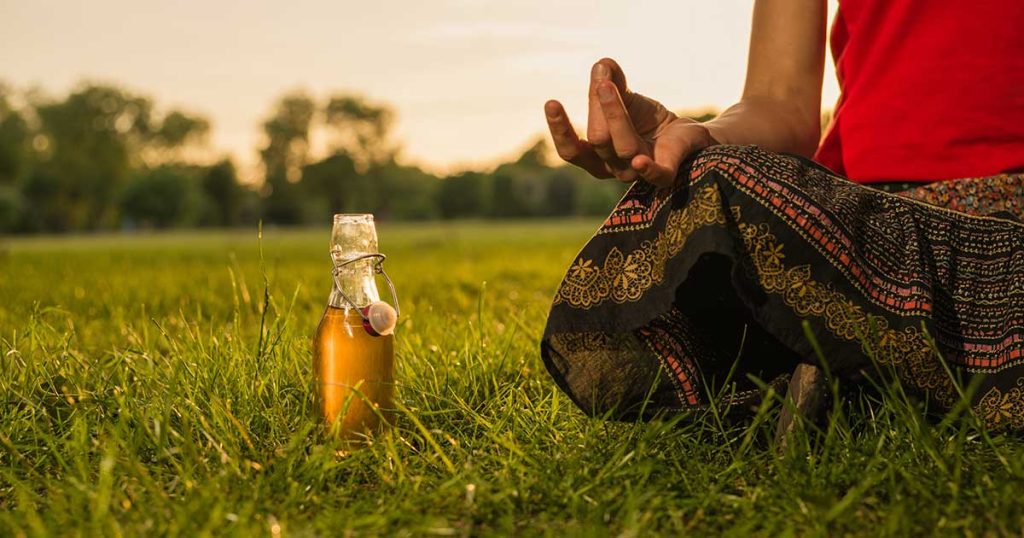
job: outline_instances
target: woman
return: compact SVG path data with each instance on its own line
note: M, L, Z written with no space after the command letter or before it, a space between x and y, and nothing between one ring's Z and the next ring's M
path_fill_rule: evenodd
M620 66L606 58L592 67L587 140L580 140L558 101L547 102L545 112L559 156L600 178L614 178L634 184L571 266L556 295L542 343L542 356L558 384L586 412L626 417L720 405L731 413L748 412L763 396L754 377L781 391L797 364L816 364L843 378L888 377L948 410L966 393L977 415L991 428L1024 429L1024 228L1024 67L1024 2L995 0L966 5L955 0L842 0L833 28L831 45L842 92L832 122L820 143L819 121L826 19L826 0L758 0L755 5L747 77L741 101L706 124L675 116L658 102L630 91Z

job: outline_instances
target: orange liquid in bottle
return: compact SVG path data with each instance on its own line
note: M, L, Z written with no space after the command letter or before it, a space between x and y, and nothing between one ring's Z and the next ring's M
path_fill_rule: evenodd
M314 344L314 371L316 382L316 406L318 414L345 439L356 440L383 428L393 417L394 363L393 336L370 336L362 326L362 319L356 310L328 306L317 329Z

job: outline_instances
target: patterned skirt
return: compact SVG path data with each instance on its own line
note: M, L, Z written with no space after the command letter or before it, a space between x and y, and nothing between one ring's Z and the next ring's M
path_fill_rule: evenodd
M556 293L541 344L542 358L555 381L585 413L622 418L699 410L713 404L736 415L756 408L768 386L783 392L790 373L799 362L819 364L841 379L892 379L945 410L966 397L987 427L1024 430L1024 224L1024 174L934 183L895 194L854 184L807 160L748 147L720 146L705 150L683 167L674 187L659 189L644 182L636 182L573 262Z

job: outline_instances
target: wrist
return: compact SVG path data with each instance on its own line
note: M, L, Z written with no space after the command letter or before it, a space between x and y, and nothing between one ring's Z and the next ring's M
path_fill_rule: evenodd
M709 145L727 145L732 143L728 134L727 130L724 125L718 124L715 119L713 119L700 124L707 133L710 142Z

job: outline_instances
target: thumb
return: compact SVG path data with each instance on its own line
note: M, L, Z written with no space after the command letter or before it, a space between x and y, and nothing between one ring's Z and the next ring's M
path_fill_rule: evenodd
M657 186L664 187L673 185L678 174L678 170L683 161L692 154L711 145L711 139L706 129L697 123L679 125L674 128L667 129L665 133L654 141L653 156L639 155L632 160L631 165L645 180Z
M674 184L677 168L672 168L656 161L645 155L638 155L631 161L631 167L646 181L658 187L668 187Z

